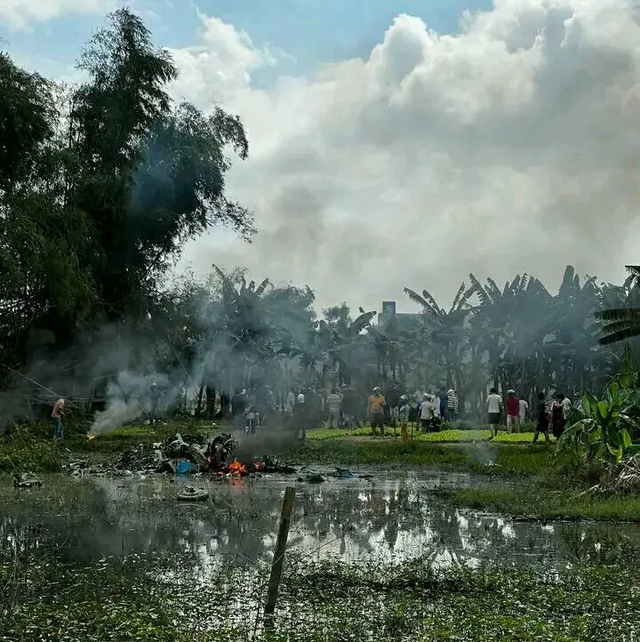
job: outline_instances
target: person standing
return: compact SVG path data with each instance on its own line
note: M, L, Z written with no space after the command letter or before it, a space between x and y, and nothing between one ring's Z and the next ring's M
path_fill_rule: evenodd
M154 425L159 422L158 415L158 409L161 392L156 382L152 382L150 386L151 407L150 418L150 425Z
M372 431L372 436L376 437L376 429L379 428L382 437L384 437L384 415L385 399L381 392L380 388L376 386L373 390L373 394L369 397L368 408Z
M53 425L53 439L64 439L64 434L62 420L64 416L65 403L64 399L58 399L53 406L51 417Z
M400 397L400 405L398 413L398 421L399 419L401 438L404 443L408 443L409 439L408 425L410 420L411 407L405 394Z
M448 406L448 402L446 393L442 390L438 395L439 399L439 410L440 418L443 423L448 421L447 412Z
M527 414L529 407L528 402L523 399L519 399L519 427L523 426L526 421Z
M508 394L506 405L507 432L512 433L518 431L519 409L519 401L514 390L510 389L507 394Z
M500 422L502 406L503 405L502 398L497 393L497 388L492 387L487 398L488 419L492 438L497 437Z
M425 394L420 408L420 423L422 432L430 432L434 419L434 414L435 408L430 395Z
M327 397L325 402L328 414L327 428L340 428L342 398L335 388L332 388L331 393Z
M305 393L300 392L297 397L294 413L299 439L303 442L306 438L306 429L309 418L307 410Z
M398 417L400 402L400 392L397 384L394 381L389 388L386 395L386 401L389 408L389 413L390 423L394 430L395 437L397 435Z
M447 400L447 418L449 422L455 422L457 418L458 410L458 398L454 388L453 387L448 390L446 394Z
M247 408L247 401L246 392L244 389L236 392L231 399L231 412L235 431L240 432L244 431L246 421L246 417L245 413Z
M533 443L536 443L539 437L540 433L544 434L546 443L549 443L549 416L547 410L547 405L544 392L540 392L537 397L538 401L537 406L537 420Z
M566 409L564 402L564 396L562 393L558 393L551 407L551 422L553 434L557 441L559 440L564 430L566 421L565 417Z

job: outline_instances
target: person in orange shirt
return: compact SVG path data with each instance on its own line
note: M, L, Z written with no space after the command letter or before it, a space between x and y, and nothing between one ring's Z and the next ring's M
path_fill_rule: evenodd
M372 436L376 437L376 428L380 429L381 436L384 437L384 413L385 399L380 388L376 386L373 390L373 394L369 397L368 404L368 408L372 430Z

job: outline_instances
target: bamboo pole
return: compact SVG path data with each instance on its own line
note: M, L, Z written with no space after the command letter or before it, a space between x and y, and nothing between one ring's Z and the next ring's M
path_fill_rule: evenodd
M291 518L295 500L295 487L286 487L280 518L279 529L269 581L267 599L264 611L264 626L266 630L273 630L274 621L273 617L278 596L279 585L282 572Z

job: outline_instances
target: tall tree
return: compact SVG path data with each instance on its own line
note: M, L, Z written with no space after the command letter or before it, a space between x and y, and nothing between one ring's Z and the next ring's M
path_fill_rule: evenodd
M71 128L74 150L81 161L81 170L72 188L70 203L88 214L94 236L91 266L106 316L113 319L145 308L158 278L179 252L183 243L217 223L230 224L245 237L253 233L251 213L226 199L224 177L231 164L223 150L230 144L243 159L248 155L248 143L240 120L217 108L211 116L205 116L189 103L174 108L167 92L168 83L175 79L177 71L167 52L154 47L149 30L137 16L124 8L111 14L106 27L96 34L82 55L79 66L91 79L75 91L71 113Z

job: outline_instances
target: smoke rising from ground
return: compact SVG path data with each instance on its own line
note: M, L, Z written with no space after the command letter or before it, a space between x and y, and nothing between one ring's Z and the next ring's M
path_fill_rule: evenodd
M270 52L257 49L247 36L216 19L203 17L201 48L172 51L182 74L173 91L207 109L217 100L243 117L252 147L249 162L235 165L229 179L230 194L256 210L259 233L252 245L245 245L226 232L217 232L192 244L184 257L198 270L206 269L213 254L222 266L248 265L251 276L263 274L265 265L274 280L307 283L317 292L319 307L344 299L370 308L386 298L399 298L403 287L427 288L439 299L450 300L457 286L470 272L502 281L524 271L555 285L566 263L607 280L621 280L623 263L631 261L640 228L635 222L640 187L637 178L640 113L640 29L637 12L625 0L496 0L492 11L462 16L462 32L455 36L435 34L418 18L400 14L367 57L326 65L312 78L280 77L268 91L251 86L251 73L275 62Z

